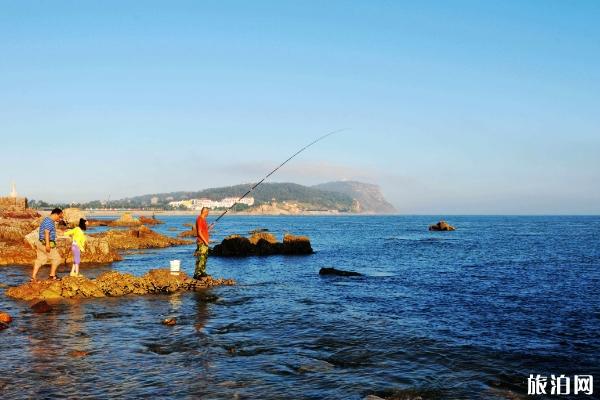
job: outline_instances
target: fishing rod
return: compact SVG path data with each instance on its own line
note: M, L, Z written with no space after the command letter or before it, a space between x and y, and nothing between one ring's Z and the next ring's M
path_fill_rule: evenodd
M292 155L273 170L269 173L253 186L235 202L221 214L216 219L211 225L215 224L236 205L269 177L291 160L299 154L308 148L320 141L334 134L348 129L346 128L342 129L339 129L328 133L318 138L302 148Z

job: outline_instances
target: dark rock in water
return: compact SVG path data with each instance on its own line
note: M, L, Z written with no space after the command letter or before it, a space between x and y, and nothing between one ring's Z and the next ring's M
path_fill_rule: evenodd
M438 223L433 225L429 226L429 231L452 231L456 230L456 228L448 224L447 222L443 221L439 221Z
M31 306L31 307L35 313L46 313L51 312L52 308L46 301L42 300L42 301L37 302Z
M311 246L309 238L305 236L296 236L289 234L285 234L283 240L283 253L289 255L297 255L312 254L313 250Z
M0 323L0 331L7 329L8 329L9 325L5 323L1 322Z
M167 318L162 321L162 324L168 326L172 326L176 325L177 321L176 318L172 317L174 318Z
M344 276L364 276L360 273L358 273L353 271L349 271L339 270L335 268L321 268L319 272L319 275L323 275Z
M281 254L290 255L301 255L312 254L313 252L309 238L302 236L297 236L286 234L283 239L283 243L277 241L273 234L265 232L256 232L249 238L238 235L231 235L227 237L219 244L213 247L210 251L211 255L223 257L237 257L256 256L277 255Z
M270 230L266 228L257 228L249 232L250 235L254 235L254 234L263 232L267 232Z

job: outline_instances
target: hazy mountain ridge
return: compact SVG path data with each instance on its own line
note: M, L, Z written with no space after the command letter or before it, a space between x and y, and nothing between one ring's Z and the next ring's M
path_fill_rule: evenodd
M269 204L274 200L278 202L299 203L307 210L337 210L341 212L380 213L392 213L396 210L382 195L379 186L355 181L340 181L308 186L292 183L263 183L249 195L254 197L256 206ZM133 205L147 206L151 204L166 204L170 201L175 201L196 198L208 198L214 200L218 200L228 197L239 197L245 193L251 188L253 184L242 184L238 185L205 189L198 191L182 191L141 195L120 200L118 202Z
M387 214L396 212L396 208L385 199L378 185L354 181L335 181L312 186L314 188L326 191L342 193L348 195L358 202L358 212L363 213L380 213Z

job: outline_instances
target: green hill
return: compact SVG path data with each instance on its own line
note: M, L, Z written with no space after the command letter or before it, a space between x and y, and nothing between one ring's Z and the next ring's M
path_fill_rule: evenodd
M334 192L292 183L263 183L250 194L255 200L255 205L267 204L274 200L278 202L294 202L303 204L304 208L316 210L337 210L343 212L352 212L353 198L347 194ZM220 200L226 197L240 197L251 188L252 184L241 184L239 185L206 189L198 191L184 191L167 193L151 194L119 200L118 203L124 203L131 207L136 206L150 206L154 198L155 205L166 205L168 202L196 198L206 198L214 200Z

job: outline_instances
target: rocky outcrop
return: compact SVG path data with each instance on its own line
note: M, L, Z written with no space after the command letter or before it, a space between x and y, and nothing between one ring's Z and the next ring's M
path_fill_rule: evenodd
M88 227L104 226L115 227L136 227L142 225L142 223L139 219L134 217L131 213L126 212L121 215L118 219L88 219Z
M196 228L194 224L193 226L192 224L191 229L181 232L177 235L180 239L181 238L197 237ZM185 224L183 225L187 225L189 224Z
M358 272L341 270L335 268L331 268L325 267L326 268L321 268L318 275L342 276L364 276Z
M443 221L439 221L437 224L431 225L428 227L429 231L453 231L457 229L446 222L442 220Z
M165 222L158 219L157 220L154 216L150 217L141 216L138 218L140 223L144 225L152 225L165 224L163 223Z
M310 239L305 236L297 236L289 234L285 234L283 240L283 254L289 255L293 255L312 254L313 250L310 243Z
M0 210L9 211L24 211L28 209L28 203L27 198L21 197L0 197Z
M111 226L136 226L141 225L141 224L140 220L134 217L133 217L131 213L124 213L116 220L112 221L112 222Z
M31 265L34 263L36 256L35 250L21 238L20 241L0 242L0 265ZM81 253L81 263L109 263L122 260L122 258L109 243L108 241L102 238L87 237L85 251ZM65 263L72 263L71 243L71 239L60 237L57 240L57 247Z
M38 228L42 217L36 212L32 210L20 211L16 218L14 212L8 213L6 212L0 213L0 265L32 265L36 257L36 253L32 246L24 240L25 236ZM93 238L91 236L86 243L86 248L82 255L82 262L87 263L106 263L121 260L121 256L112 248L106 240ZM63 231L57 230L57 247L63 258L69 263L72 259L72 255L70 251L71 243L71 239L64 237Z
M85 213L81 210L77 208L67 208L63 210L63 218L69 227L73 227L78 226L80 219L83 218L85 219L86 217Z
M222 257L235 257L260 256L284 254L289 255L301 255L312 254L313 252L309 238L302 236L296 236L288 234L284 235L283 242L278 242L273 234L266 232L256 232L248 238L240 235L231 235L224 239L221 243L214 246L210 251L211 255Z
M172 275L168 269L153 269L143 276L137 277L130 274L113 271L106 272L95 279L89 279L82 276L76 277L67 276L60 281L42 281L32 282L16 287L12 287L6 290L6 295L13 298L29 301L36 300L56 300L66 298L88 298L115 297L128 295L165 294L207 288L222 285L235 285L234 281L230 279L214 279L210 276L197 280L188 277L185 273L181 272L177 275Z
M110 230L106 232L90 235L96 238L106 240L111 248L122 250L160 248L191 244L193 242L163 235L158 233L143 225L138 228L132 228L128 230Z

